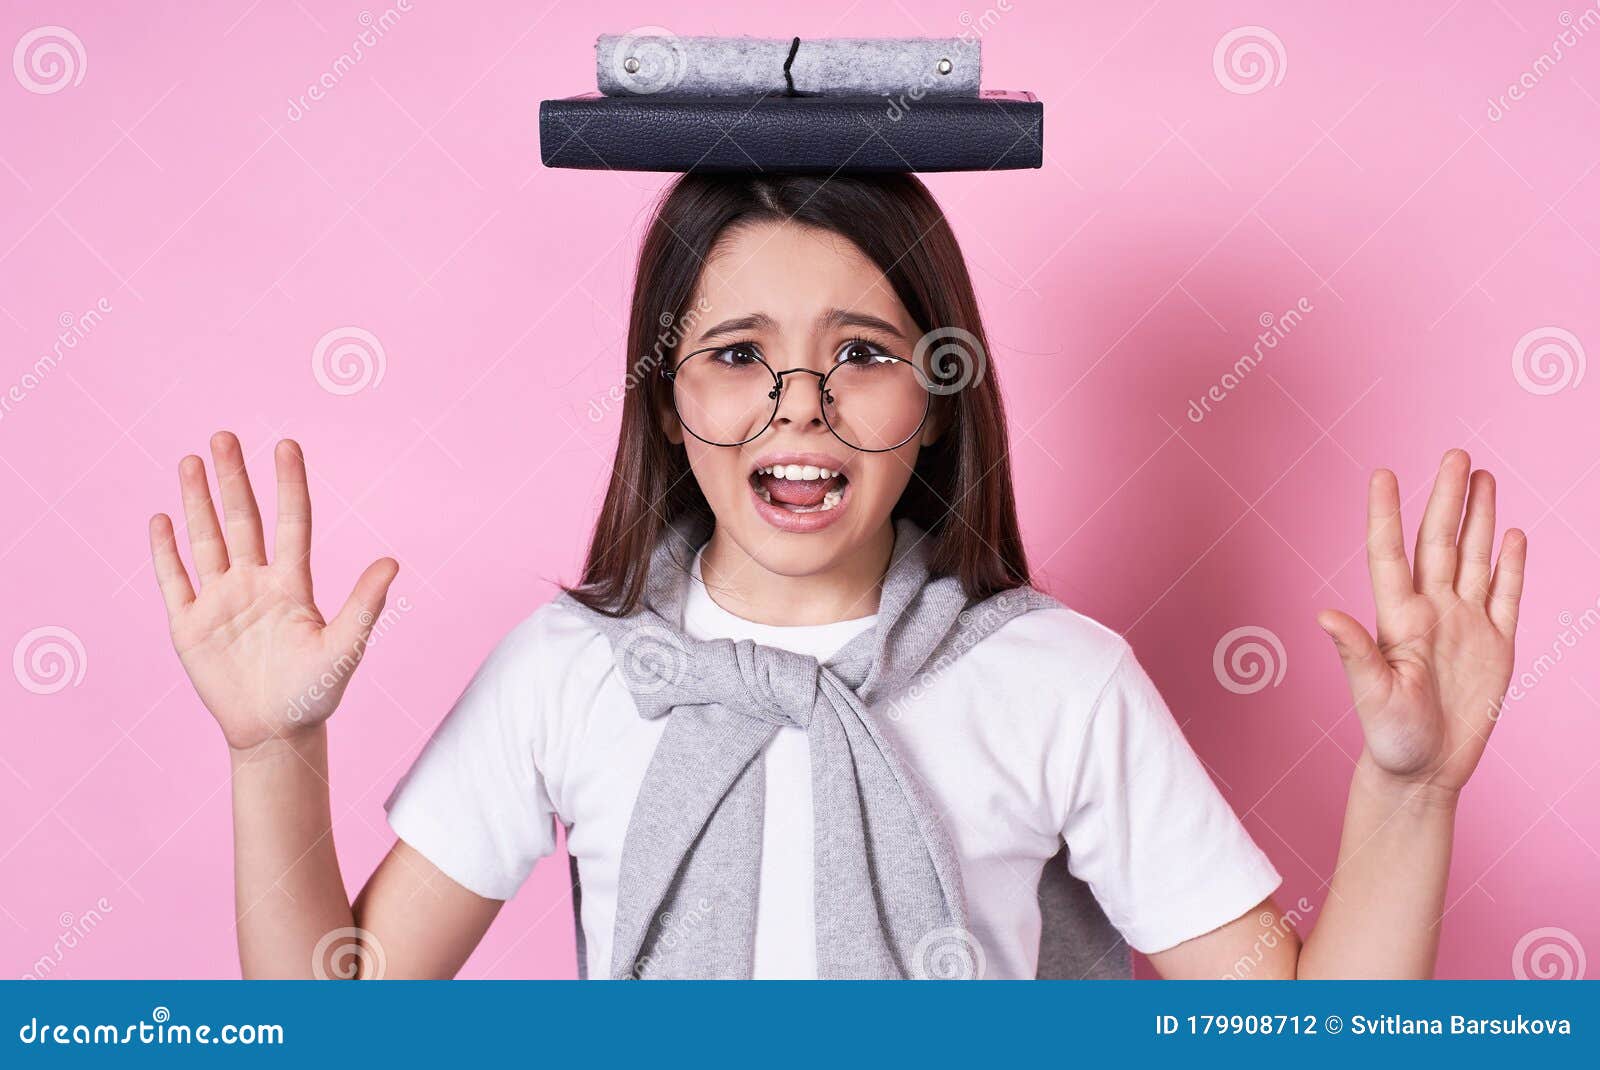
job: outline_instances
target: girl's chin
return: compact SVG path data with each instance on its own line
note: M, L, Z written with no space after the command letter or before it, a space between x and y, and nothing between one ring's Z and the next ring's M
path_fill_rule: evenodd
M773 529L789 533L806 534L820 531L836 523L850 507L853 494L853 485L845 482L843 493L837 504L830 508L818 508L805 511L799 511L765 500L752 485L748 492L749 499L757 516Z

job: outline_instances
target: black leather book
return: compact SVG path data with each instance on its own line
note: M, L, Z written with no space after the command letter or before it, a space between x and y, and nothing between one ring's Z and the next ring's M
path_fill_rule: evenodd
M977 96L925 96L917 100L889 97L809 96L719 97L583 95L540 103L540 146L543 163L549 167L677 172L924 172L1037 168L1042 167L1043 105L1030 93L986 90Z

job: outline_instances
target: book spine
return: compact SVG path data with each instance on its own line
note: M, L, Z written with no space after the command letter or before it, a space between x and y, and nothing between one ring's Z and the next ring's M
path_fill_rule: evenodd
M597 86L607 96L631 96L667 93L701 96L732 96L788 92L791 79L795 93L806 95L898 94L975 96L981 83L981 43L978 38L802 38L789 59L794 39L677 36L658 27L623 35L601 35L596 44Z
M945 101L928 98L903 108L882 100L837 101L828 99L735 101L654 99L648 101L597 97L544 101L539 112L542 162L551 167L679 172L919 172L1037 168L1042 166L1043 108L1038 101L999 99Z

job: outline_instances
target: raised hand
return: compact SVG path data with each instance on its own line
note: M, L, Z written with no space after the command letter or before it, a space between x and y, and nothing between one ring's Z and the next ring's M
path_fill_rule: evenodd
M311 509L303 453L294 441L280 441L275 450L278 501L273 561L268 564L261 518L237 437L218 431L210 441L223 507L224 524L219 526L202 459L191 454L179 463L179 479L194 565L199 581L198 596L179 556L170 517L159 513L150 520L149 533L155 573L166 606L174 647L197 692L219 724L229 745L239 750L306 730L323 722L336 707L360 658L399 566L392 558L382 558L366 568L340 612L327 623L314 604L310 569Z
M1512 674L1514 640L1527 551L1527 536L1516 528L1507 529L1495 560L1495 482L1487 471L1472 472L1469 455L1458 449L1445 454L1418 531L1414 570L1409 566L1403 540L1397 479L1390 470L1375 472L1369 487L1368 561L1377 609L1377 641L1351 616L1331 609L1318 614L1318 624L1334 639L1345 668L1366 739L1365 759L1394 778L1455 792L1467 781L1482 755Z

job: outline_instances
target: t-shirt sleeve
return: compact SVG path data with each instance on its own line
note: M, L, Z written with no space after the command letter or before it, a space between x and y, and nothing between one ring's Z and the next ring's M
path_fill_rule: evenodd
M1090 885L1107 916L1134 949L1143 953L1160 952L1239 918L1269 896L1282 880L1213 782L1151 680L1126 647L1092 708L1077 757L1077 773L1067 797L1067 815L1063 835L1069 847L1069 869Z
M539 644L538 612L509 633L490 654L384 804L392 830L455 882L484 898L511 899L538 861L554 849L554 810L535 756L542 717L538 678L549 655Z

